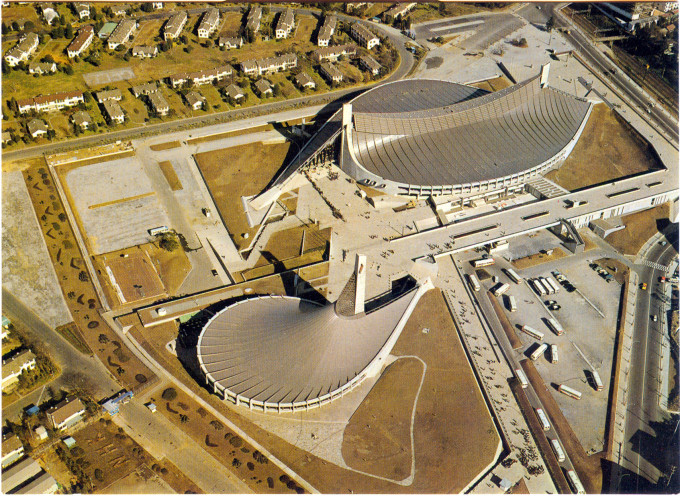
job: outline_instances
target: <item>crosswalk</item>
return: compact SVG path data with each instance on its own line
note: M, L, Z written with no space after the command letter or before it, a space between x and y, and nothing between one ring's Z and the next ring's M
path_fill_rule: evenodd
M643 265L650 267L663 272L670 272L671 268L670 266L666 266L647 260L642 260L640 263Z

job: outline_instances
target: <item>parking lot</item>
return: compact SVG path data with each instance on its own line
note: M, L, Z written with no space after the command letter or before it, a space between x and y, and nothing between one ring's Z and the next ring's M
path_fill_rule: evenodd
M519 284L513 283L502 269L512 267L503 257L502 252L494 256L497 264L483 268L492 276L498 276L498 283L489 278L481 282L483 290L491 288L499 283L510 283L510 288L505 296L514 295L518 310L510 313L507 297L502 298L504 310L524 346L513 355L519 360L526 358L542 343L549 344L548 349L534 363L586 451L598 452L604 448L604 435L614 348L616 322L621 289L620 284L613 280L608 283L597 273L589 267L589 256L587 252L522 270L514 269L524 280ZM569 293L562 285L557 293L539 298L526 282L528 278L554 276L550 273L555 270L564 275L577 289ZM557 392L557 388L562 383L582 393L580 401ZM566 331L558 337L547 325L547 320L554 317ZM519 330L524 324L544 334L544 339L539 341ZM598 372L605 388L601 391L595 391L590 373L591 368ZM558 363L552 363L550 348L552 344L557 345ZM551 300L555 301L559 308L550 312L542 303ZM510 250L514 243L525 243L522 238L510 241ZM587 300L603 313L603 318Z

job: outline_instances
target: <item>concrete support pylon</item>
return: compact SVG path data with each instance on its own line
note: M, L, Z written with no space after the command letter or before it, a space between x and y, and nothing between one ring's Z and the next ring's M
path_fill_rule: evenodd
M355 294L354 311L355 315L364 312L365 308L364 304L365 302L365 284L367 267L366 269L366 255L357 254L355 262L355 279L356 283Z

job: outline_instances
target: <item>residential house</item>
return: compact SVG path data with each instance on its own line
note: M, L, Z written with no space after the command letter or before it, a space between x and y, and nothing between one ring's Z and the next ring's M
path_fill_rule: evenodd
M245 94L242 89L238 86L234 84L230 84L226 89L226 93L232 102L240 104L245 98Z
M345 4L345 10L348 14L364 6L368 5L368 2L353 2Z
M102 103L108 100L113 100L118 101L122 100L122 93L120 89L116 88L112 90L103 90L96 93L98 103Z
M155 81L150 82L138 85L132 87L132 92L134 96L138 98L140 96L144 95L148 96L150 94L158 91L158 87Z
M49 474L44 472L36 478L32 480L27 484L16 491L15 494L54 494L59 490L59 486L55 479Z
M39 74L39 75L51 73L55 73L57 69L56 63L52 62L35 62L30 64L29 65L29 73L32 74Z
M55 430L63 430L74 425L81 420L85 412L85 407L79 398L73 396L69 396L59 403L47 410L46 414L48 420Z
M131 10L131 6L128 4L114 4L110 6L112 13L115 16L124 16Z
M343 74L334 66L329 63L325 62L320 65L320 73L331 83L338 83L342 82L343 78Z
M89 4L85 3L77 2L73 2L72 5L73 11L78 15L80 20L89 19L90 17L90 8Z
M120 21L107 40L108 48L112 50L116 49L120 45L126 43L137 27L137 23L135 20L125 19Z
M67 48L67 53L69 58L73 58L82 54L91 44L94 38L94 27L91 25L87 25L80 28L78 32Z
M246 24L245 29L250 30L254 33L258 32L260 28L262 13L262 8L256 5L252 5L248 13L246 20Z
M272 96L273 94L273 90L272 86L270 82L264 79L261 79L255 82L255 87L260 98Z
M285 11L280 14L275 30L275 34L277 39L284 39L288 37L292 30L294 26L294 14L292 9L289 6Z
M103 26L99 31L97 35L99 38L103 40L109 38L118 25L118 23L114 22L106 22Z
M353 57L357 54L357 46L354 44L345 44L341 45L324 47L315 50L312 55L313 59L319 62L329 61L333 62L337 61L340 56Z
M188 105L194 110L199 110L204 108L206 101L204 97L199 93L195 91L190 91L185 95L185 99Z
M275 57L271 57L259 60L249 60L241 63L241 69L243 73L249 76L260 76L267 74L288 70L297 66L297 55L293 53L289 53Z
M225 47L226 49L239 48L243 45L244 41L242 37L231 37L221 36L218 40L219 47Z
M34 436L37 440L42 441L48 439L48 434L46 429L43 425L39 425L39 426L34 429L33 428Z
M158 55L158 46L145 46L139 45L132 48L132 55L136 57L143 58L152 58Z
M233 73L233 67L228 64L211 69L188 73L182 73L174 75L169 78L171 86L175 88L183 85L190 81L195 85L211 84L217 81L220 81L232 75Z
M317 45L323 47L329 46L333 34L334 34L337 24L337 16L333 15L325 15L323 23L319 30L317 37Z
M197 30L199 38L205 39L209 38L216 29L219 23L220 18L219 15L219 9L210 7L206 10L202 18Z
M26 129L28 129L28 134L30 134L32 138L39 138L43 136L47 136L47 124L43 121L39 119L34 119L26 125ZM7 377L3 372L3 376L2 380L4 385L5 380Z
M46 95L17 101L19 112L23 114L33 110L37 112L47 112L75 106L80 103L84 103L83 93L79 91L73 91L71 92L64 92L50 95Z
M314 81L306 72L303 72L295 76L294 80L296 85L301 89L312 89L316 88L316 84Z
M27 481L31 479L43 471L38 462L29 456L27 456L2 472L2 489L4 494L12 493L14 489L20 486ZM23 457L23 445L22 447L22 455ZM4 446L4 439L3 441L3 448ZM3 469L5 466L3 463Z
M6 131L2 131L2 144L6 144L12 140L12 136L10 132ZM7 329L3 328L1 332L2 332L2 339L4 339L9 336L9 332Z
M382 67L380 63L378 62L372 57L368 55L360 56L359 62L361 67L367 70L374 76L378 75Z
M416 3L406 3L402 2L396 4L382 14L383 21L390 23L397 19L401 17L402 18L411 10L418 4Z
M42 14L44 19L47 24L51 26L59 19L59 15L54 8L47 6L42 6Z
M27 61L30 56L34 53L39 43L39 38L37 34L33 33L26 33L16 45L5 54L5 59L9 66L12 67L16 66L18 63Z
M165 25L163 32L164 40L166 41L177 38L179 37L183 29L186 24L188 17L186 11L182 11L178 13L171 16Z
M168 103L164 97L160 92L154 92L148 95L150 105L153 111L158 115L163 116L169 114L170 107Z
M163 9L164 4L162 3L164 2L152 2L152 6L154 10L158 10Z
M1 452L2 452L1 464L3 471L2 476L2 488L4 493L7 493L8 489L5 484L5 478L6 472L4 469L21 458L24 453L24 447L17 435L11 432L2 436Z
M87 130L92 123L92 119L88 112L84 111L76 111L71 117L72 122L74 125L82 130Z
M362 46L370 50L374 47L379 45L380 41L378 37L374 34L367 28L359 22L356 22L352 24L350 32L351 36Z
M15 384L19 381L19 376L26 371L35 369L36 363L36 358L31 350L26 349L5 360L2 361L2 389L4 391L8 387ZM40 136L47 133L47 127L42 120L33 119L39 123L32 126L33 121L29 122L28 127L29 133L34 137ZM44 134L42 131L44 128Z
M125 115L121 107L116 100L105 100L102 104L104 108L106 119L111 123L123 123L125 119Z

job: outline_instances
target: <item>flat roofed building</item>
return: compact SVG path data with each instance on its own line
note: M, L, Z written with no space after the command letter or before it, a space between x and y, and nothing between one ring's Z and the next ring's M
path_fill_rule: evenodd
M102 104L108 121L114 123L123 123L125 119L125 115L121 107L116 100L105 100Z
M109 49L114 50L120 45L127 43L130 37L137 27L137 23L135 20L125 19L120 21L114 30L108 38L107 43Z
M362 46L370 50L374 47L379 45L380 41L378 37L362 24L358 22L352 24L350 31L352 37Z
M160 92L155 92L148 95L149 101L152 109L156 114L161 115L168 115L170 108L168 103L164 97Z
M345 45L330 46L317 49L313 53L313 58L319 62L329 61L333 62L337 61L340 56L354 57L357 52L357 46L354 44L343 44Z
M92 119L88 112L84 111L79 111L74 113L71 117L73 124L81 129L88 129L92 123Z
M97 35L101 40L106 39L110 37L110 36L118 25L118 23L114 22L106 22L99 31Z
M150 82L134 86L132 88L133 95L136 97L143 96L141 95L147 96L150 94L158 91L158 87L155 81Z
M241 48L244 42L242 37L233 37L221 36L218 40L219 47L225 47L226 49Z
M57 69L56 63L52 62L34 62L29 65L29 74L37 74L42 75L44 74L55 73Z
M133 47L132 51L132 55L136 57L143 58L152 58L158 55L158 46L140 46L142 45Z
M209 38L211 34L215 31L219 23L219 9L210 7L212 8L208 8L204 14L197 30L198 37L204 39Z
M182 11L177 13L170 17L165 26L163 32L164 40L166 41L178 38L187 22L188 18L186 11Z
M302 89L314 89L316 86L316 84L312 78L305 71L295 76L295 82L298 87Z
M46 123L40 119L34 119L29 121L27 125L27 129L29 134L34 138L42 137L47 135L48 129Z
M105 90L97 92L97 99L99 103L103 103L105 101L110 100L114 100L118 101L122 100L122 91L118 88L111 90Z
M55 494L59 489L58 483L56 481L50 474L44 472L38 476L27 484L18 489L14 494Z
M294 26L294 15L293 11L290 7L283 11L279 16L275 31L275 35L277 39L283 39L288 37Z
M5 494L9 494L15 489L23 484L30 479L41 473L43 470L37 461L30 457L26 457L5 470L3 464L2 479L2 492Z
M332 36L335 31L337 23L337 16L333 15L325 15L323 23L319 30L317 37L317 45L320 46L325 47L329 46Z
M26 33L17 44L5 54L5 59L9 66L13 67L17 65L18 63L27 61L30 56L34 53L39 43L39 38L37 34L33 33Z
M91 25L86 25L79 29L77 34L67 48L67 54L71 59L81 55L91 44L94 38L94 27Z
M377 62L374 58L369 55L364 55L360 57L360 66L365 69L369 71L374 76L379 74L382 67L380 63Z
M257 5L252 5L250 8L247 16L245 29L250 30L254 33L258 32L260 28L262 13L262 8Z
M11 465L22 457L24 453L24 447L22 442L17 435L11 432L2 436L2 445L1 449L2 453L2 458L1 465L3 469ZM4 479L5 471L3 470L3 492L5 492Z
M342 82L343 78L343 74L336 67L329 63L325 62L320 65L320 71L321 75L325 77L329 82L334 83L338 83Z
M59 403L46 411L47 418L55 430L63 430L73 425L81 420L85 412L85 407L79 398L73 396L69 396Z

